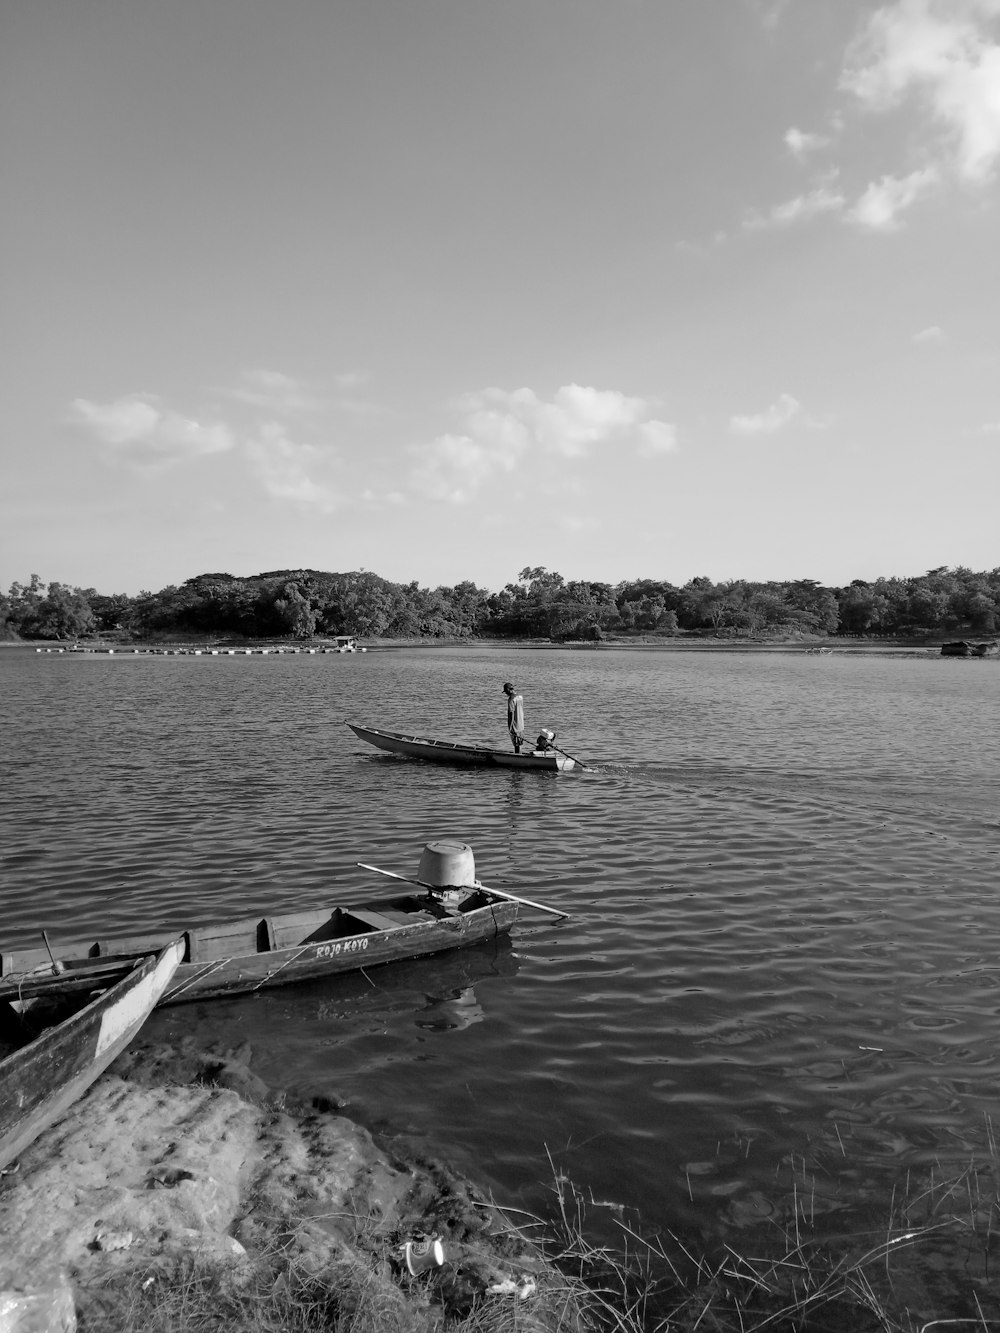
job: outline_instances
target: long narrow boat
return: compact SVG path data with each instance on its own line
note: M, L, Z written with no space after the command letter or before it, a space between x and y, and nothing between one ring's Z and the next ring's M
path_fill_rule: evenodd
M215 924L184 931L181 963L165 987L159 1003L168 1004L241 993L371 967L488 941L509 931L518 916L519 901L475 884L456 888L427 888L391 897ZM96 978L118 975L138 956L160 950L165 937L140 935L61 943L50 940L50 949L64 969L57 977L31 974L50 959L46 950L31 949L0 953L0 1000L19 995L64 992L93 985Z
M562 772L575 769L577 761L557 750L515 752L475 744L442 740L364 726L347 721L346 725L363 741L389 753L440 763L459 765L499 766L504 768L531 769Z
M0 1061L0 1168L5 1167L72 1106L131 1041L174 978L183 952L182 941L176 940L149 957L134 961L124 977L109 986L107 977L92 979L89 989L80 987L64 992L57 985L60 976L49 973L61 1020L42 1027L49 1006L36 989L34 999L23 994L13 1005L2 999L2 1042L15 1048ZM96 985L105 987L95 998L89 999Z

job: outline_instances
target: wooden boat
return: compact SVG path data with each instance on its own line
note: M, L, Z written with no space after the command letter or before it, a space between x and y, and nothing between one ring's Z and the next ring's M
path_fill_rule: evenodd
M162 992L161 1005L252 991L375 966L479 943L508 932L516 919L520 901L476 884L457 888L423 888L389 897L215 924L184 931L182 961ZM152 953L164 947L164 937L139 935L63 943L50 941L52 952L66 970L57 977L24 977L49 959L45 950L19 950L0 954L0 1000L32 985L36 994L93 984L95 973L111 976L129 966L136 956Z
M182 942L175 940L147 958L134 961L124 976L109 985L108 974L91 976L89 984L61 987L59 974L24 979L20 992L0 1000L0 1041L13 1048L0 1062L0 1169L10 1163L73 1105L132 1040L173 979L183 952ZM91 998L95 987L102 988L96 998Z
M358 725L347 721L346 725L363 741L389 753L440 763L460 765L497 766L507 768L540 770L558 772L569 771L577 767L578 761L555 749L540 751L524 751L518 755L511 750L495 749L482 745L441 740Z
M981 657L996 656L1000 655L1000 644L996 640L978 643L974 643L967 641L956 641L942 644L940 652L942 656Z

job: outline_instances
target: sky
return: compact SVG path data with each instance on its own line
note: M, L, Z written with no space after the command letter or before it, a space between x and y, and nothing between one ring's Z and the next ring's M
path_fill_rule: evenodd
M5 0L0 13L0 250L4 355L0 362L0 586L31 577L132 595L214 571L246 576L274 569L369 570L395 582L501 589L529 565L583 580L814 579L831 586L955 565L992 570L1000 554L1000 0L257 0Z

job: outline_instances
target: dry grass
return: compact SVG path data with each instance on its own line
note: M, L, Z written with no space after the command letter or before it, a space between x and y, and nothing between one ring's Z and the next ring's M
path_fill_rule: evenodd
M618 1216L614 1223L621 1239L612 1247L588 1243L588 1207L593 1205L553 1164L553 1209L547 1224L531 1221L550 1260L588 1291L587 1317L611 1333L807 1333L1000 1333L1000 1297L991 1267L992 1250L1000 1239L1000 1160L989 1123L987 1159L951 1174L938 1169L917 1185L910 1177L892 1199L887 1223L877 1231L831 1232L826 1216L817 1216L815 1183L802 1162L800 1178L791 1182L790 1195L754 1233L752 1252L742 1254L724 1242L712 1256L698 1253L673 1233L645 1235Z
M416 1306L410 1319L406 1301L390 1296L373 1271L363 1275L354 1265L339 1269L334 1265L318 1276L272 1256L239 1273L211 1264L188 1261L171 1270L124 1270L99 1288L77 1293L79 1333L316 1333L320 1330L344 1333L408 1333L427 1327Z
M471 1302L451 1302L448 1268L413 1279L400 1264L397 1249L361 1218L356 1219L354 1262L332 1262L320 1275L297 1268L284 1249L257 1259L239 1275L189 1261L170 1273L134 1270L81 1297L80 1333L349 1333L765 1333L1000 1333L1000 1300L992 1290L991 1253L1000 1234L1000 1171L991 1129L989 1160L951 1175L937 1171L918 1184L909 1179L891 1202L889 1219L880 1231L831 1234L823 1216L817 1219L816 1190L803 1164L788 1197L754 1236L754 1253L739 1253L726 1243L711 1257L696 1253L673 1233L647 1236L618 1216L614 1246L588 1241L590 1200L552 1165L551 1210L544 1219L497 1208L506 1223L505 1235L542 1252L550 1268L528 1298L482 1292Z

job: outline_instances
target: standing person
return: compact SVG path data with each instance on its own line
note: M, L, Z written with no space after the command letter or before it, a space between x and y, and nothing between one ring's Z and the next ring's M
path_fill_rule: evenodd
M514 683L506 682L503 686L503 691L507 696L507 726L513 745L515 753L519 755L524 739L524 704L523 697L515 691Z

